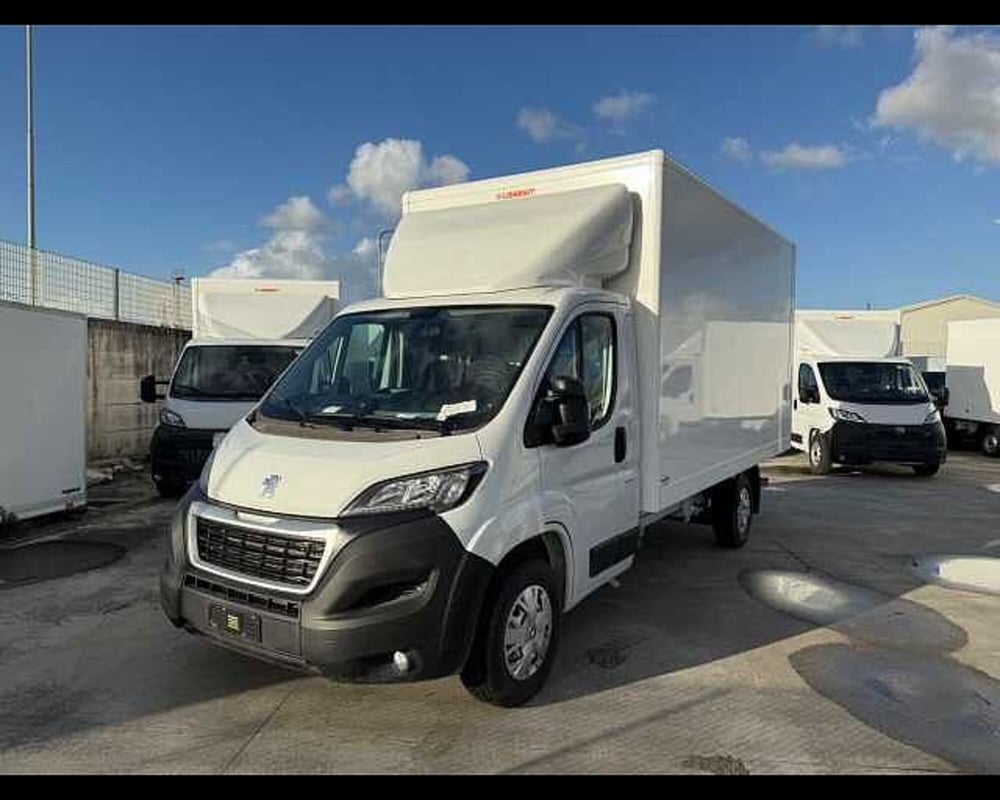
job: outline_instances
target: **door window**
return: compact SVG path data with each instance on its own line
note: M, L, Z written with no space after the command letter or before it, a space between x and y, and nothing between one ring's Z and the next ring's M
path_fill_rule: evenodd
M616 341L614 321L610 315L597 313L587 313L576 319L566 331L553 356L546 374L546 382L553 377L562 375L575 378L583 383L589 405L591 430L601 427L610 416L613 407L616 372Z
M799 401L805 403L813 402L810 398L810 394L814 399L818 394L818 386L814 371L809 364L803 363L799 369Z

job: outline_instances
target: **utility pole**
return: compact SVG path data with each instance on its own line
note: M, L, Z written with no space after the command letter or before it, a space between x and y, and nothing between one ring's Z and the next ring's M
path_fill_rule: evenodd
M25 25L26 43L26 97L27 125L27 226L30 266L31 304L38 304L41 298L41 288L36 253L37 240L36 235L35 200L35 145L33 95L33 33L31 25Z

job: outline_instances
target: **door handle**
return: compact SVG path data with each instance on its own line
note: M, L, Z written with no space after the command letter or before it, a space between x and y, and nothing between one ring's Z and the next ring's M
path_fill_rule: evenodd
M797 399L793 399L793 410L797 410L798 405L798 401Z
M615 436L614 447L615 463L622 463L625 459L627 450L626 431L626 427L620 426L615 429Z

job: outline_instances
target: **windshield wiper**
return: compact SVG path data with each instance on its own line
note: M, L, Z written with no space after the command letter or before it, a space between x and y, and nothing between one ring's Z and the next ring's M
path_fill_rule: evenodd
M181 384L174 384L171 388L171 393L178 396L177 393L178 391L195 396L208 397L213 397L218 396L213 393L207 391L193 386Z
M297 405L290 398L283 398L282 401L285 407L298 417L300 426L311 428L315 427L310 421L308 415Z

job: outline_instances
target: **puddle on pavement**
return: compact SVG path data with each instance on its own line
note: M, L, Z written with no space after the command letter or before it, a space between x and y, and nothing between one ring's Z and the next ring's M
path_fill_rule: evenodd
M115 544L91 541L48 541L0 550L0 585L22 585L66 576L106 566L122 558L126 552L125 548Z
M1000 772L1000 682L979 671L948 658L898 650L839 644L825 644L808 647L789 656L792 667L813 690L841 706L861 722L897 740L944 759L964 770L983 772Z
M820 625L830 625L856 616L887 601L889 597L875 591L845 583L814 573L783 570L755 570L742 573L740 583L749 594L774 609L808 622Z
M987 594L1000 595L1000 559L980 556L925 555L913 557L912 562L913 572L924 581L952 588Z

